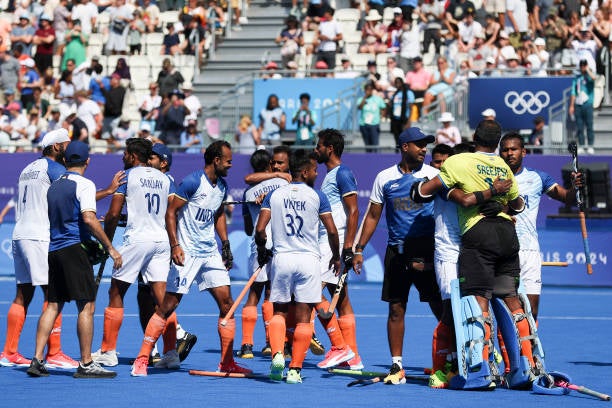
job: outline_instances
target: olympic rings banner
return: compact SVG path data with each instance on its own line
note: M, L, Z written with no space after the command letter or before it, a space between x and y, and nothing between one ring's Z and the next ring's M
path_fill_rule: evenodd
M533 119L538 116L547 117L549 108L563 99L563 92L571 86L573 76L559 76L557 77L523 77L501 78L474 78L469 80L469 92L468 101L469 123L471 128L475 128L482 117L481 113L486 109L491 108L496 111L496 119L501 124L503 129L533 129Z

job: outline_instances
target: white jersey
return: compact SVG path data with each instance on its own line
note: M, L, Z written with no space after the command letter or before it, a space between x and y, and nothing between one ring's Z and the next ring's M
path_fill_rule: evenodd
M18 240L22 239L39 240L49 242L50 238L49 231L49 226L47 192L51 183L61 177L66 171L64 167L60 164L47 157L42 157L29 164L20 174L18 185L18 193L16 209L16 221L13 233L12 240Z
M248 188L244 193L243 198L244 201L253 201L263 194L267 194L282 186L289 184L284 178L276 177L261 182ZM249 203L244 205L243 206L243 214L246 210L251 218L253 225L257 225L257 220L260 212L261 206L254 203ZM253 237L251 240L251 252L256 254L257 246ZM269 238L271 235L271 227L270 223L266 227L266 234ZM265 246L269 249L272 249L272 242L270 238Z
M304 183L292 183L285 186L280 187L267 195L262 205L261 211L271 211L271 225L274 253L309 253L320 257L318 241L318 228L321 214L331 213L331 208L328 199L321 191L315 190Z
M457 206L455 203L444 198L437 194L434 201L435 237L435 248L434 259L440 261L457 263L459 255L461 240L461 233L458 220Z
M399 165L394 165L382 171L376 176L372 189L370 197L370 201L377 204L384 204L384 193L383 195L384 186L390 181L401 178L404 174L399 167ZM438 175L439 171L435 168L424 163L419 169L415 170L412 174L415 178L425 178L432 179Z
M341 164L330 170L325 177L321 186L321 190L327 197L331 207L333 219L338 232L340 245L343 245L347 219L343 202L343 198L349 195L357 193L357 184L353 173L349 168ZM322 223L320 223L319 232L319 241L322 243L328 243L327 231Z
M225 199L227 194L227 185L224 179L218 178L216 185L212 185L204 171L198 170L185 178L179 186L176 193L176 197L187 202L179 211L177 223L178 240L183 250L194 257L206 257L219 250L215 238L215 215Z
M165 216L168 203L168 196L173 193L170 178L155 168L143 166L138 166L126 170L126 183L121 185L115 194L121 194L125 196L128 218L123 237L125 246L138 242L167 242L168 238L165 226Z
M540 199L542 195L547 193L558 184L552 178L552 177L543 172L525 167L523 167L521 171L515 175L516 180L518 185L519 193L523 198L525 202L525 207L524 211L517 215L515 227L521 250L527 250L540 251L537 230L536 228Z

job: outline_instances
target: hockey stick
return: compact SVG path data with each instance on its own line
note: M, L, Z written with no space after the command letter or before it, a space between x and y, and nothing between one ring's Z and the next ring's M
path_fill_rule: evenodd
M357 370L341 369L335 368L331 368L327 370L331 374L344 375L348 376L361 377L374 377L372 378L364 378L359 381L354 381L355 384L350 385L358 385L363 383L370 384L368 381L374 380L374 378L379 378L384 379L389 373L380 372ZM405 378L408 380L417 381L428 382L430 376L409 374L405 374ZM380 380L375 381L370 383L380 382Z
M580 189L576 189L576 200L579 210L579 214L581 230L585 255L585 259L587 271L589 275L593 272L591 263L590 258L590 254L584 209L584 204L580 193ZM568 149L572 157L573 170L576 174L578 171L578 161L577 144L574 142L569 142Z
M257 202L253 201L226 201L222 203L225 205L232 205L249 204L254 204Z
M264 379L268 379L268 377L263 375L255 374L239 373L219 372L213 371L193 370L189 370L189 375L206 376L212 377L231 378L249 378Z
M340 297L341 292L343 288L350 269L346 267L341 274L339 278L331 301L328 310L326 311L322 308L317 311L320 317L324 319L330 319L333 315L338 302Z
M225 317L221 320L220 324L225 327L229 319L231 318L250 288L253 283L257 277L263 266L259 266L254 272L248 281L243 289L238 296L234 301L230 309L227 313Z
M96 276L95 281L96 295L98 290L103 274L107 259L108 259L108 255L103 258L101 262Z
M574 390L580 393L595 397L605 401L609 401L612 399L609 395L598 392L590 389L583 386L572 384L563 380L557 380L554 384L555 386L560 387L567 388L571 390Z
M541 266L551 266L564 267L568 267L568 262L554 262L552 261L550 262L545 261L541 263Z

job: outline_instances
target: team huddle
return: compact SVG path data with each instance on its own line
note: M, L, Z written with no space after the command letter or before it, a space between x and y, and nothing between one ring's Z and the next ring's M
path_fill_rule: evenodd
M430 165L424 163L427 147L435 138L414 127L404 130L399 137L400 162L376 175L369 204L360 226L356 180L352 171L341 162L345 137L335 129L321 130L313 152L277 147L271 152L257 149L249 160L254 172L246 176L243 212L245 231L251 238L249 272L253 277L242 313L242 342L236 357L252 359L258 303L264 298L261 306L266 338L262 354L271 356L270 380L302 383L302 368L307 350L325 353L313 331L317 315L332 345L317 366L323 369L337 367L357 371L365 368L357 348L356 322L348 291L347 274L362 272L363 253L376 228L384 209L388 232L381 300L388 303L387 333L392 365L383 382L396 385L407 382L403 366L404 321L410 288L414 285L422 302L427 302L438 322L432 337L432 368L429 384L432 388L491 389L502 383L512 389L550 388L554 382L546 371L543 349L536 330L541 281L541 260L535 224L541 194L571 204L576 192L562 188L547 174L522 166L525 151L521 135L512 132L503 136L498 122L485 119L474 131L474 145L435 146ZM228 187L224 179L232 166L232 147L225 141L214 141L204 152L204 169L191 173L177 187L169 173L172 155L165 146L142 139L129 139L123 157L124 171L116 174L109 188L99 191L84 175L90 160L87 144L71 142L63 129L48 133L42 142L43 156L21 172L13 244L17 293L7 317L7 336L0 365L28 367L28 376L49 376L48 367L76 368L75 378L113 378L117 373L104 367L117 366L117 338L123 321L124 297L131 284L139 281L138 301L144 334L141 348L131 368L131 376L146 376L149 365L177 370L197 339L179 326L175 311L194 281L213 296L219 310L218 331L221 353L218 372L251 375L251 370L236 363L234 349L236 330L229 272L234 263L224 210ZM92 265L108 256L114 265L100 349L92 354L94 308L97 288ZM30 360L18 353L19 339L35 286L42 287L46 302L38 324L34 357ZM78 312L77 332L82 356L78 362L60 351L61 312L65 302L76 301ZM112 193L112 200L102 226L96 217L96 200ZM121 247L115 249L111 243L125 206L128 213ZM318 164L323 164L327 172L319 190L314 189ZM92 234L104 250L101 256L91 249ZM163 336L163 356L158 358L155 344ZM573 174L573 190L581 186L581 174ZM329 302L323 292L326 287L333 299Z

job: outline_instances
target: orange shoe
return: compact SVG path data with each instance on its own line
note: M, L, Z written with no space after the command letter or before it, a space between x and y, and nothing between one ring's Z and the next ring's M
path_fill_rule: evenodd
M136 376L134 377L143 376L147 376L147 372L148 362L149 359L148 356L139 356L134 362L132 366L131 372L131 376Z
M353 370L361 370L365 367L364 366L360 357L358 354L354 354L356 355L351 359L347 361L340 363L337 367L339 368Z
M233 360L229 363L224 365L220 363L218 367L217 372L231 373L252 374L252 370L249 369L245 367L243 367L239 365Z
M3 351L0 355L0 366L10 367L14 366L21 367L29 367L32 361L24 357L18 352L13 354L5 354Z
M78 362L73 359L64 353L60 350L59 352L53 355L47 355L46 360L46 368L56 368L71 369L76 368L79 366Z

